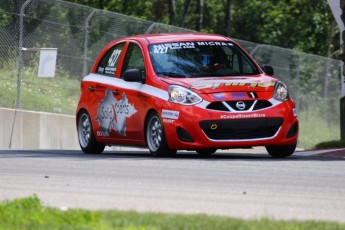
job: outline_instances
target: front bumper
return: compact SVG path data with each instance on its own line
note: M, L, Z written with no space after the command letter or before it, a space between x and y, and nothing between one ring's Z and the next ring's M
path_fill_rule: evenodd
M190 106L172 105L171 111L178 111L179 115L177 119L169 119L162 117L166 136L168 142L169 148L179 150L185 149L188 150L210 148L222 149L257 146L280 145L289 145L297 143L298 131L298 122L292 99L269 108L253 112L224 112L211 110L195 106Z

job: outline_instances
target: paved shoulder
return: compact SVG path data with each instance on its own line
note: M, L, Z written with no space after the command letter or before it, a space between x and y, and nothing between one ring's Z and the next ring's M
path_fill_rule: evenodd
M334 158L345 159L345 148L341 149L330 149L320 150L302 151L298 151L293 154L296 156L302 156L313 157L330 158Z

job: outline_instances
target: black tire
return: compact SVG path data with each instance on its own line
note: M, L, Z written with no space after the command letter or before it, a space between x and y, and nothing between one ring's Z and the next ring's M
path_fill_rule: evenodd
M93 130L91 120L89 114L85 111L83 111L79 114L78 119L77 128L79 144L83 152L89 154L98 154L103 152L105 147L105 145L101 144L96 141L94 136L93 134Z
M295 152L296 146L296 142L295 144L282 146L266 146L266 149L268 153L269 153L271 157L276 158L282 158L287 157L291 155Z
M199 149L195 151L201 156L208 156L213 154L218 150L216 149Z
M145 132L147 145L150 151L153 156L162 157L173 156L176 154L176 150L173 150L169 149L166 139L165 133L162 125L161 120L156 112L152 112L148 117L146 124Z

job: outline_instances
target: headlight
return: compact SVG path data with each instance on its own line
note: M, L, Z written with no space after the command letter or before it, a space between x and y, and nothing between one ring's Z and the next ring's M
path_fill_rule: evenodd
M273 93L273 98L280 101L285 101L289 99L289 94L287 88L285 84L281 82L277 82L275 85L274 94Z
M168 89L169 95L169 101L172 102L179 104L188 105L193 105L201 102L202 100L202 98L198 95L192 91L186 88L180 86L174 85L169 85Z

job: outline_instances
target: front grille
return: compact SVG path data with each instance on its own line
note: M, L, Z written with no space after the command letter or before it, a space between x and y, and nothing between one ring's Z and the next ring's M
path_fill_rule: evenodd
M269 107L273 105L269 101L263 100L243 100L241 101L221 101L211 102L206 108L211 110L224 111L233 111L231 112L238 111L254 111L264 109ZM235 106L239 103L243 103L241 104L246 106L245 107L241 109L237 106Z
M255 139L268 138L272 137L276 134L283 122L283 118L258 118L256 119L251 119L229 120L220 120L212 121L214 120L204 121L200 122L200 126L209 139L218 140L232 140L251 139Z

